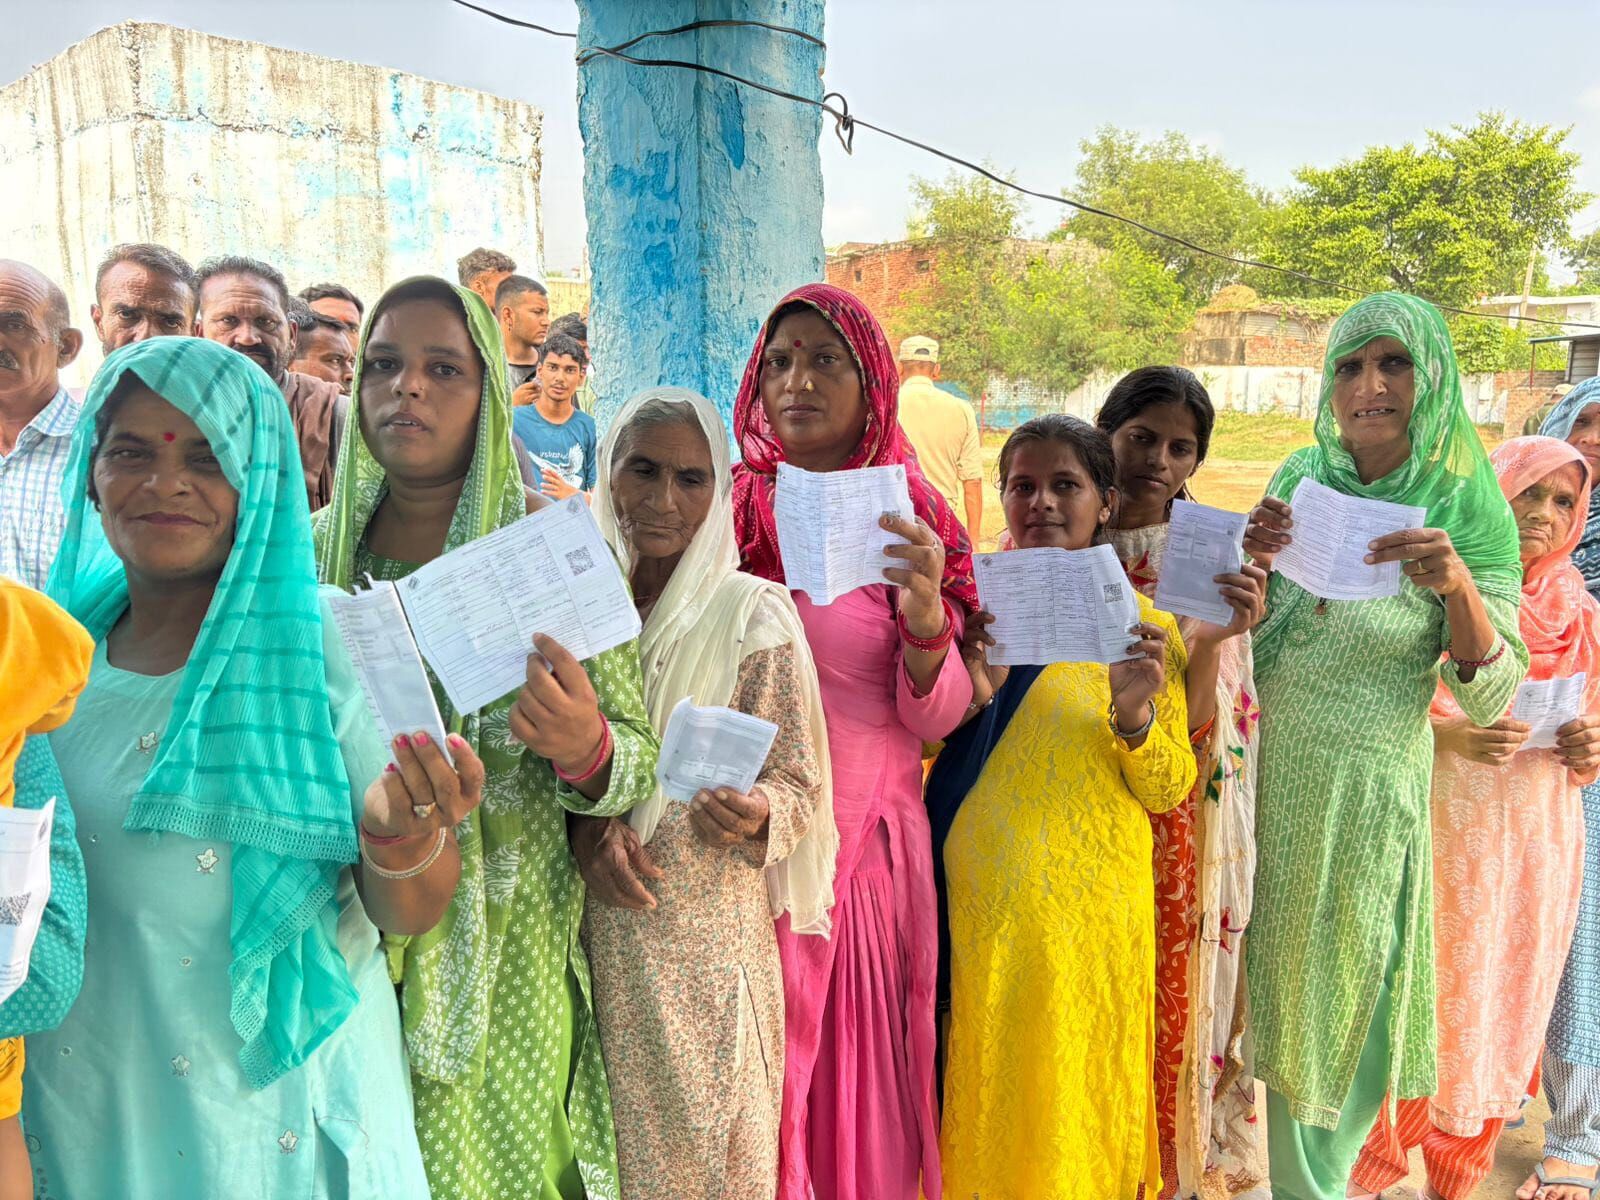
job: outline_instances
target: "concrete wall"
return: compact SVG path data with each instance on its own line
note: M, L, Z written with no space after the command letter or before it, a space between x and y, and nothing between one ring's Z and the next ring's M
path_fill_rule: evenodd
M454 259L480 243L506 250L528 274L542 269L542 236L538 200L542 114L525 104L388 70L153 24L125 23L92 35L0 92L0 182L8 201L0 211L0 253L29 261L60 282L69 294L75 323L88 331L94 267L115 242L149 240L167 244L194 261L221 252L247 253L283 269L292 287L329 279L344 283L370 302L385 284L421 271L454 277ZM97 345L88 345L74 372L85 377L100 360Z

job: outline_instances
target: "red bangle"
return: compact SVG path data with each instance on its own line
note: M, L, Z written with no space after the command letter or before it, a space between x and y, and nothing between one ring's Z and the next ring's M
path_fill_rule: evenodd
M578 774L570 774L552 762L552 766L559 779L570 785L574 785L585 782L598 773L609 759L613 746L611 727L602 712L602 737L593 762L586 770Z
M363 822L358 825L359 837L370 845L379 846L392 846L409 840L413 835L380 836L371 834L366 828Z
M944 615L944 623L942 629L934 638L928 639L919 638L911 633L907 626L903 610L897 614L897 626L902 639L910 648L926 653L934 653L947 647L954 638L954 614L950 600L941 598Z
M1451 657L1458 672L1463 669L1471 669L1476 670L1485 668L1497 662L1506 651L1507 644L1502 638L1496 650L1486 658L1481 660L1464 660L1456 657L1452 651Z

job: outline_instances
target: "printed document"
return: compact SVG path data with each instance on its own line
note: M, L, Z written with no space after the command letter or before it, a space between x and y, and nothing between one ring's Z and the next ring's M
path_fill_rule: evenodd
M9 998L27 979L31 954L51 890L50 843L55 811L55 797L39 809L0 808L0 1003Z
M1299 481L1291 502L1293 523L1291 544L1276 556L1274 568L1321 600L1360 600L1396 596L1400 593L1401 562L1364 563L1371 540L1403 530L1424 527L1427 509L1350 496L1327 487L1308 477Z
M1094 662L1107 664L1129 660L1130 628L1141 621L1137 597L1110 545L1097 545L1086 549L1030 548L975 556L975 576L982 606L996 617L988 629L996 643L987 653L992 665L1046 665L1059 662Z
M425 669L394 582L369 580L370 590L327 597L327 602L360 681L374 724L387 743L402 733L428 732L445 756L450 758L444 725Z
M687 804L700 789L726 787L748 795L762 771L779 727L775 724L726 707L697 707L685 696L673 709L663 736L656 774L664 795Z
M781 462L778 467L774 507L779 544L788 588L805 592L813 603L825 607L847 593L863 586L885 583L884 569L907 566L906 560L888 557L883 548L904 540L880 527L880 518L889 512L911 521L915 519L903 465L814 473Z
M1156 607L1174 615L1189 616L1215 625L1228 626L1236 615L1213 579L1218 575L1242 571L1242 543L1248 516L1181 500L1172 501L1167 543L1153 601Z
M1581 716L1587 674L1581 672L1569 677L1523 682L1518 688L1510 714L1512 719L1529 724L1532 728L1528 738L1518 750L1551 749L1556 746L1556 735L1560 728Z

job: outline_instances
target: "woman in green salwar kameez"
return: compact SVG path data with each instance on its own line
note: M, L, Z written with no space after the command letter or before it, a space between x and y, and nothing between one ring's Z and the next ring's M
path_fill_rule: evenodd
M1258 1076L1267 1083L1271 1179L1277 1200L1336 1200L1387 1091L1400 1098L1430 1095L1435 1085L1431 854L1428 802L1433 756L1428 707L1441 677L1472 721L1487 726L1503 714L1527 668L1527 653L1517 635L1521 576L1515 523L1465 408L1449 333L1437 309L1412 297L1387 293L1359 301L1334 326L1327 349L1314 445L1289 456L1252 515L1245 548L1266 566L1293 536L1289 499L1306 476L1349 495L1425 507L1429 528L1400 531L1373 541L1368 560L1403 562L1399 597L1329 602L1275 572L1270 579L1267 616L1255 635L1256 675L1262 711L1257 816L1259 858L1248 970Z
M435 687L447 723L476 747L487 768L482 807L459 831L462 877L444 922L428 936L393 941L390 961L401 984L404 1029L411 1062L419 1139L435 1200L615 1198L618 1194L616 1151L607 1086L593 1018L587 962L578 940L584 892L566 841L566 813L617 815L653 795L657 740L645 708L636 642L597 655L580 665L552 639L540 637L530 649L527 684L519 691L475 713L457 714ZM494 318L477 296L438 279L408 279L387 292L369 314L352 386L359 412L344 440L332 503L316 517L318 566L325 581L347 589L363 575L398 580L437 556L521 518L547 502L524 491L515 466L501 340Z

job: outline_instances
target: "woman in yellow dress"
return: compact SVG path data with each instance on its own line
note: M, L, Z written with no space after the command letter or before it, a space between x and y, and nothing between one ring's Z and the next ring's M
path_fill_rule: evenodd
M1142 621L1130 630L1130 661L1112 665L1069 663L1006 670L986 666L988 613L976 615L966 649L976 677L975 716L948 741L930 777L928 798L948 912L951 1009L942 1136L946 1196L990 1200L1132 1200L1142 1183L1155 1195L1160 1177L1152 1078L1155 952L1150 813L1169 811L1186 796L1197 775L1187 729L1183 644L1172 618L1138 597ZM1108 435L1077 419L1057 414L1030 421L1012 433L1000 455L1000 487L1009 533L1016 548L1083 549L1101 540L1115 497L1115 462Z

